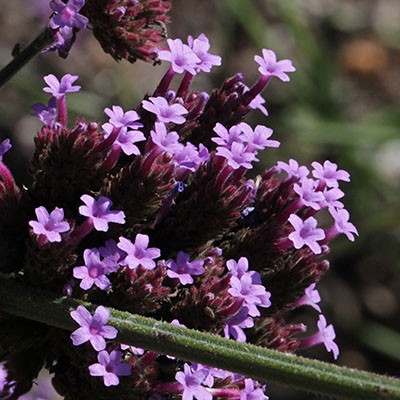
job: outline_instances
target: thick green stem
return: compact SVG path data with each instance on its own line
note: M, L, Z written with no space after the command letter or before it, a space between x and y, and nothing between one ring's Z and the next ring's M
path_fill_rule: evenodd
M140 347L164 354L169 354L179 358L239 373L265 383L274 382L300 389L337 398L353 399L400 399L400 380L388 377L326 363L230 340L204 333L179 327L166 323L112 309L109 324L115 326L119 332L117 339L119 342ZM70 311L82 304L92 311L96 308L96 305L70 298L62 297L10 280L0 280L0 310L22 317L30 319L63 329L74 330L77 326L70 316Z
M10 79L33 58L42 51L51 46L55 41L54 35L48 27L46 27L25 49L15 56L13 60L3 68L0 72L0 87L2 86Z

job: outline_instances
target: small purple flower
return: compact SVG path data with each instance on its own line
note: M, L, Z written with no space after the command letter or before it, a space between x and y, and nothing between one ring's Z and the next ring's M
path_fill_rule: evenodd
M57 106L57 99L52 96L48 102L47 108L43 103L37 103L31 106L31 109L35 112L30 115L37 117L46 125L50 127L54 126L56 122L58 113Z
M100 253L101 256L105 258L110 257L114 257L118 263L119 260L123 260L126 256L126 253L120 249L118 248L117 244L114 239L110 239L105 242L105 246L98 249Z
M288 177L296 177L300 179L304 178L308 176L310 171L307 167L303 166L299 166L298 162L294 159L290 159L288 163L285 163L281 161L278 161L277 165L280 169L285 171L288 175Z
M173 154L183 150L184 145L178 142L180 136L175 132L167 132L165 124L160 122L156 122L154 129L150 133L152 141L158 148L159 150Z
M196 147L191 142L187 142L183 148L179 151L174 154L173 161L177 163L180 168L191 171L191 172L195 172L198 167L203 160L199 157L199 152Z
M126 350L130 351L132 354L137 355L142 355L146 352L145 351L144 349L132 346L123 344L120 344L120 346L121 350L125 351Z
M131 110L124 112L123 108L119 106L112 106L112 109L108 108L105 108L104 111L109 117L109 122L102 126L106 131L105 126L111 125L111 129L106 129L111 132L113 127L119 127L123 128L124 127L136 130L137 129L143 127L143 123L137 122L140 118L139 114L135 111Z
M34 233L38 235L44 235L49 242L61 242L62 239L60 233L67 232L70 228L69 222L63 221L64 217L64 212L62 208L56 208L49 214L45 207L41 206L35 209L35 213L38 221L30 220L29 224L32 228Z
M255 389L254 381L251 379L245 379L245 387L244 389L240 391L240 400L267 400L269 399L264 393L262 388L259 388Z
M121 352L116 350L113 351L109 354L105 349L98 354L98 359L99 363L92 364L88 367L91 376L102 376L104 381L104 385L108 387L111 386L117 386L119 383L119 376L129 376L131 373L131 365L126 363L121 363Z
M230 273L240 279L242 276L246 274L252 277L252 283L255 284L261 284L261 279L259 274L255 271L248 271L248 259L245 257L241 257L237 262L233 259L226 261L226 265Z
M247 306L241 308L237 314L225 321L226 323L224 330L224 335L228 340L231 335L237 342L246 342L246 336L242 328L250 328L254 326L253 318L248 316L249 310Z
M209 373L206 369L200 369L195 372L192 371L189 365L185 363L184 366L184 372L180 371L176 372L175 378L177 382L182 383L183 389L182 400L192 400L194 397L198 400L212 400L213 396L202 384L207 377Z
M168 267L167 274L171 279L177 278L182 285L192 284L193 280L192 275L202 275L205 271L204 266L204 260L198 260L190 262L189 263L190 255L183 252L179 250L176 263L173 259L169 259L166 263Z
M235 142L239 143L243 143L244 139L244 136L240 127L236 125L231 127L228 131L221 123L217 123L213 129L214 131L220 137L214 137L210 139L220 146L230 148L233 143Z
M344 192L337 188L327 189L326 187L322 193L324 197L324 199L322 202L322 206L327 207L330 209L334 208L339 209L344 208L344 204L337 200L343 197L344 197Z
M337 181L342 180L348 182L350 181L350 174L344 170L337 170L337 164L333 163L328 160L326 160L323 165L317 162L313 162L312 165L314 169L312 173L314 177L321 180L325 182L328 187L337 188L339 185Z
M258 109L266 116L268 116L269 115L267 110L264 106L265 100L259 93L248 105L250 108L254 109ZM243 94L249 91L249 88L244 84L240 85L243 87Z
M301 186L297 184L294 184L293 189L299 196L303 205L307 207L311 207L315 210L320 210L321 208L320 203L324 201L324 197L323 193L319 191L315 191L317 182L312 179L304 178L301 181Z
M295 307L299 307L304 305L308 305L312 307L316 310L321 313L321 310L317 303L321 302L321 298L317 289L315 289L316 283L312 283L308 288L306 288L304 296L302 296L299 300L294 303L290 304Z
M260 284L254 284L252 274L246 273L240 279L236 276L231 276L230 283L231 288L227 291L234 297L243 298L243 306L245 306L249 309L248 314L253 317L260 316L260 312L256 306L268 308L271 304L270 299L271 294L267 292L264 286ZM254 274L258 274L256 271ZM256 279L258 280L258 275Z
M11 149L12 145L10 143L10 139L6 139L2 141L0 145L0 162L1 162L5 153Z
M208 53L210 48L210 44L208 39L205 34L202 33L195 39L191 36L188 37L188 44L195 54L200 60L200 62L196 64L197 70L201 70L205 72L210 72L213 66L221 66L221 57L219 56Z
M80 90L81 86L71 86L79 77L76 75L67 74L62 77L60 82L52 73L44 77L44 81L48 84L48 87L43 88L43 91L50 93L57 99L64 97L68 92L76 92Z
M84 29L88 23L88 19L84 16L79 13L80 9L85 5L85 0L69 0L67 4L60 0L53 0L49 3L51 8L56 14L50 19L49 26L53 29L59 29L60 32L65 39L71 39L73 31L72 28Z
M243 140L248 143L247 151L252 152L256 150L262 150L266 147L271 147L276 148L280 146L280 142L275 140L268 140L271 135L273 134L273 130L261 125L257 125L254 130L246 123L242 122L237 126L242 130L243 134Z
M306 245L316 254L320 254L322 250L320 246L317 241L325 238L325 234L323 229L317 228L317 220L313 217L309 217L304 221L299 217L295 214L291 214L288 220L292 225L295 229L295 231L289 234L288 238L293 242L295 248L299 249L305 245Z
M336 210L334 209L330 209L330 214L335 218L335 223L333 227L329 231L327 234L327 238L332 236L331 230L333 230L337 233L344 233L351 242L355 240L353 233L358 236L358 232L357 229L349 220L350 215L348 211L344 209L340 209Z
M98 249L94 248L95 249L86 249L83 254L85 265L73 268L73 276L78 279L81 279L80 287L85 290L89 290L94 284L101 290L107 290L111 285L110 281L105 275L116 271L119 267L116 258L112 256L104 258L101 262L100 257L100 253Z
M292 72L296 70L291 61L287 59L278 61L276 59L276 54L271 50L263 49L262 51L263 57L256 55L254 58L255 60L260 66L258 70L264 76L270 77L271 76L275 76L285 82L290 80L290 79L286 72Z
M106 345L105 339L112 339L116 338L118 332L116 328L106 325L110 316L110 311L101 305L97 307L93 316L90 313L84 306L81 305L75 310L70 313L71 317L81 326L70 335L70 336L74 346L77 346L89 341L95 350L98 351L105 349Z
M94 228L98 231L108 231L108 224L111 222L121 224L125 224L125 215L123 211L114 211L109 209L113 204L111 200L103 196L96 200L90 195L83 195L79 198L85 203L85 206L79 206L79 213L84 216L90 218L93 223Z
M168 39L167 42L169 46L170 50L162 50L158 51L158 59L171 62L171 67L175 73L182 73L185 71L187 71L194 75L196 74L196 67L201 61L194 52L189 46L184 44L180 39Z
M120 249L126 252L127 254L126 258L120 263L123 265L127 265L130 269L134 269L141 265L146 269L150 270L155 268L156 264L153 259L159 258L161 254L160 249L156 248L148 248L149 242L149 236L142 234L137 234L135 240L134 244L129 240L123 237L119 237L119 242L117 245Z
M259 161L254 154L246 151L246 147L243 143L233 142L230 150L225 147L217 147L217 151L216 155L221 156L227 159L229 164L233 169L237 169L243 167L250 170L253 166L251 164L252 161Z
M299 340L299 344L300 348L305 348L313 346L318 344L323 343L326 348L328 352L332 351L334 358L337 359L339 353L339 349L337 345L334 341L335 337L336 337L334 328L332 324L328 326L325 317L320 313L318 323L317 323L319 331L315 334L310 337L304 338Z
M143 108L152 113L156 114L157 118L157 121L162 122L166 124L172 122L178 124L182 124L187 120L182 115L189 113L186 108L180 104L176 103L170 105L164 97L158 96L160 97L149 97L149 100L143 100L142 103Z

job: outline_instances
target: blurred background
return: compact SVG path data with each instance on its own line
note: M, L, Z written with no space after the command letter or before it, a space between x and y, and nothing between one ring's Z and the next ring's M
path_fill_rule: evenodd
M399 376L400 368L400 65L400 4L398 0L175 0L171 14L172 22L168 27L169 37L186 39L189 34L196 36L203 32L210 38L212 53L222 55L223 65L208 74L202 73L195 79L193 88L204 91L220 86L225 77L241 72L245 73L247 85L251 85L258 78L257 65L252 58L264 48L274 49L279 59L290 58L297 69L289 84L274 78L263 94L269 114L268 118L258 111L253 112L247 121L253 125L263 124L275 130L273 139L281 141L281 148L265 150L256 173L275 164L293 158L307 165L314 161L330 160L351 173L351 182L340 185L346 194L344 202L360 235L353 244L342 235L333 242L330 255L331 269L318 286L322 299L321 306L328 322L334 324L340 349L339 364ZM104 123L107 119L102 110L117 104L126 109L133 109L146 93L151 93L167 68L165 64L155 67L140 61L133 65L124 61L117 63L104 52L88 30L79 34L77 42L66 60L61 59L54 53L41 54L1 89L0 104L0 137L12 139L14 149L4 157L19 183L29 185L26 166L33 149L33 138L42 124L30 115L30 106L37 102L47 103L49 96L43 92L43 76L52 73L59 77L66 73L80 75L81 92L67 96L71 122L78 116ZM15 0L11 2L3 2L0 17L0 52L1 66L6 64L16 43L26 45L38 34L50 15L48 0ZM270 384L267 391L270 398L300 400L322 398ZM308 309L304 314L295 314L292 319L306 322L312 334L316 328L317 315ZM320 346L301 354L332 362L331 355ZM52 400L54 395L40 393L40 398ZM36 399L35 394L23 400Z

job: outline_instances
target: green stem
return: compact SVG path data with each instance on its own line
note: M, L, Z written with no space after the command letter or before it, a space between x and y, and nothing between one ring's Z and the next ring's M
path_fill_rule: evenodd
M51 46L55 41L54 36L50 29L47 26L23 51L16 55L12 61L3 68L0 72L0 87L2 86L18 72L22 68L32 59L38 54L45 49Z
M204 333L179 327L166 323L112 309L109 324L119 329L118 341L164 354L169 354L179 358L239 373L262 382L274 382L300 389L333 397L348 399L369 399L373 400L384 399L400 399L400 380L388 377L326 363L230 340ZM75 330L77 326L68 313L79 305L83 305L93 312L97 305L65 297L58 297L51 293L10 280L0 280L0 310L22 317L30 319L66 330Z

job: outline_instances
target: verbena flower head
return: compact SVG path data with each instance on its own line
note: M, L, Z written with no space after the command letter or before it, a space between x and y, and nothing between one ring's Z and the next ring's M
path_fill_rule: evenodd
M61 242L62 238L60 233L66 232L71 228L68 222L64 221L64 213L63 209L57 207L49 214L45 207L41 206L35 209L35 213L38 221L33 220L29 221L29 225L32 227L33 231L36 235L43 235L50 242Z
M100 257L100 252L96 249L85 249L83 256L85 264L84 266L75 267L73 271L73 276L78 279L81 279L80 287L85 290L90 289L95 284L100 290L106 290L112 285L106 275L119 269L119 265L117 263L116 258L112 256L104 258L101 262Z
M76 310L70 313L71 316L81 327L74 331L70 336L74 346L78 346L88 341L89 341L95 350L98 351L105 349L106 345L105 339L112 339L116 338L118 332L116 328L106 325L110 316L110 311L101 305L97 307L93 316L90 313L84 306L78 306Z
M157 121L162 122L166 124L172 122L178 124L184 123L186 119L182 116L188 113L185 107L179 104L168 104L167 100L163 97L159 96L160 97L149 97L149 100L143 100L142 103L143 108L157 116Z
M48 87L43 88L43 91L50 93L57 99L64 97L66 93L79 91L82 88L79 86L73 86L73 84L79 77L75 75L67 74L62 77L60 82L54 74L50 74L44 77L45 82L48 84Z
M5 153L10 150L12 146L10 142L10 139L4 139L0 144L0 162L1 162Z
M127 253L126 258L120 263L123 265L127 265L130 269L134 269L141 265L146 269L150 270L155 268L156 266L154 259L160 257L161 253L158 248L148 248L149 242L149 236L142 234L137 234L135 240L134 244L129 240L123 237L119 237L118 247Z
M257 55L254 58L255 60L260 66L258 70L264 76L268 77L275 76L285 82L290 80L290 79L286 72L292 72L296 70L291 61L286 59L284 60L277 61L275 53L271 50L263 49L262 52L262 57Z
M121 363L121 352L114 350L110 354L105 350L99 352L97 359L98 358L99 363L96 363L89 366L89 371L91 376L99 376L103 377L104 385L108 387L111 386L115 386L119 385L119 376L129 376L131 372L131 365L126 363Z
M199 57L195 53L189 46L183 43L181 39L168 39L167 42L170 50L162 50L158 51L158 59L165 61L169 61L174 72L179 74L187 71L194 75L196 74L196 70L198 65L201 61Z
M93 223L94 228L99 231L108 231L108 224L111 222L121 224L125 224L125 215L123 211L118 211L110 210L110 208L113 204L111 200L103 196L96 200L90 195L82 195L81 199L85 204L85 206L79 206L79 213L84 216L88 217Z

